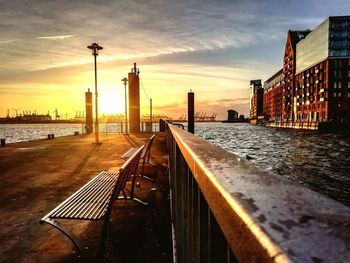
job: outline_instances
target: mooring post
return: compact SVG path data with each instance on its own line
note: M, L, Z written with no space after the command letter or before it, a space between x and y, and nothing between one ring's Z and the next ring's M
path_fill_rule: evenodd
M161 132L165 132L166 130L166 124L164 120L163 119L159 119L159 131Z
M189 93L188 91L188 130L189 132L194 134L194 120L195 122L194 113L194 91L193 93L191 89Z

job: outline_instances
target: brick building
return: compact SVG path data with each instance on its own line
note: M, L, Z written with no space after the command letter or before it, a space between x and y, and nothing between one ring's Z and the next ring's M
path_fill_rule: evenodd
M306 128L314 129L321 124L331 123L350 124L350 16L340 16L336 17L329 17L312 31L308 30L298 31L288 31L283 63L283 70L276 73L264 83L264 104L263 106L265 118L271 122L273 121L281 127Z
M312 122L323 123L327 122L350 123L350 16L342 16L340 17L329 17L317 27L302 41L297 44L295 102L294 113L296 117L296 122Z
M293 102L295 83L296 61L296 47L297 43L303 39L311 32L310 30L296 31L289 30L287 35L287 39L285 47L284 60L283 67L284 83L283 92L282 97L283 95L282 108L282 121L287 123L294 120L293 109Z
M263 86L264 90L263 101L263 111L265 119L273 121L281 121L282 119L283 96L284 86L284 78L283 69L281 69L266 81L265 81Z

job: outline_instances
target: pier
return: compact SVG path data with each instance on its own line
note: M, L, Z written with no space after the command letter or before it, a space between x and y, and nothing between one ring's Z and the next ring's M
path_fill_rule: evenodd
M41 225L39 222L42 217L101 171L116 171L125 161L121 159L122 154L132 147L141 146L152 133L144 133L136 135L114 134L102 137L102 145L93 144L93 135L84 135L61 137L56 137L52 140L41 140L12 144L8 144L0 149L0 171L1 176L0 185L1 190L0 201L1 220L0 225L0 262L83 262L80 256L67 238L58 231L48 225ZM147 206L141 206L132 201L115 201L113 207L111 227L106 240L105 262L170 262L172 258L170 218L168 200L168 177L164 176L164 163L167 164L165 134L157 133L151 154L151 160L153 167L146 166L145 173L158 178L162 187L147 180L139 179L140 184L134 193L140 198L151 203ZM91 259L95 258L100 238L101 223L90 224L89 222L66 222L66 226L81 238L81 243L86 253ZM149 190L156 187L156 191Z
M146 167L146 174L155 178L157 182L140 179L140 184L135 193L140 198L148 202L149 206L143 206L131 201L116 201L112 208L111 225L106 238L105 262L345 262L350 256L350 208L311 190L269 172L259 170L243 159L209 143L175 125L161 121L151 153L152 166ZM39 221L42 217L102 170L116 171L124 161L119 157L131 147L142 145L151 133L128 134L111 134L104 137L101 145L94 144L92 135L81 135L13 144L0 148L1 192L1 260L7 262L82 262L82 258L67 239L56 230L46 225L40 225ZM68 226L81 237L83 246L89 256L93 259L96 255L100 229L87 223L67 222Z

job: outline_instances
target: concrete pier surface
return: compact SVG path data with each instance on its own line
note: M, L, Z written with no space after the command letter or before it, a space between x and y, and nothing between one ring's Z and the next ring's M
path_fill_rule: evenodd
M51 140L42 140L5 145L0 150L0 262L82 262L82 259L68 239L56 229L46 224L40 225L40 219L101 171L117 171L124 161L120 157L131 147L142 146L151 133L124 135L118 134L101 137L102 145L93 144L94 139L92 135L85 135L62 137ZM165 134L157 133L151 152L151 161L154 165L146 167L145 174L157 178L158 184L141 178L137 179L140 183L135 192L136 197L149 202L149 206L143 206L133 201L126 201L122 200L114 202L111 218L111 222L106 241L105 262L172 262L171 241L171 231L168 192L168 179L165 174L167 160ZM102 222L84 222L79 220L61 221L65 226L77 235L92 262L98 262L94 259L98 251ZM157 191L150 191L154 186Z

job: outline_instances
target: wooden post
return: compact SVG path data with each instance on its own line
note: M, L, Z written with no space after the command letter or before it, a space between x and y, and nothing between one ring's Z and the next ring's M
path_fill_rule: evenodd
M194 124L195 120L194 115L194 92L190 91L188 94L188 130L189 132L194 134Z

